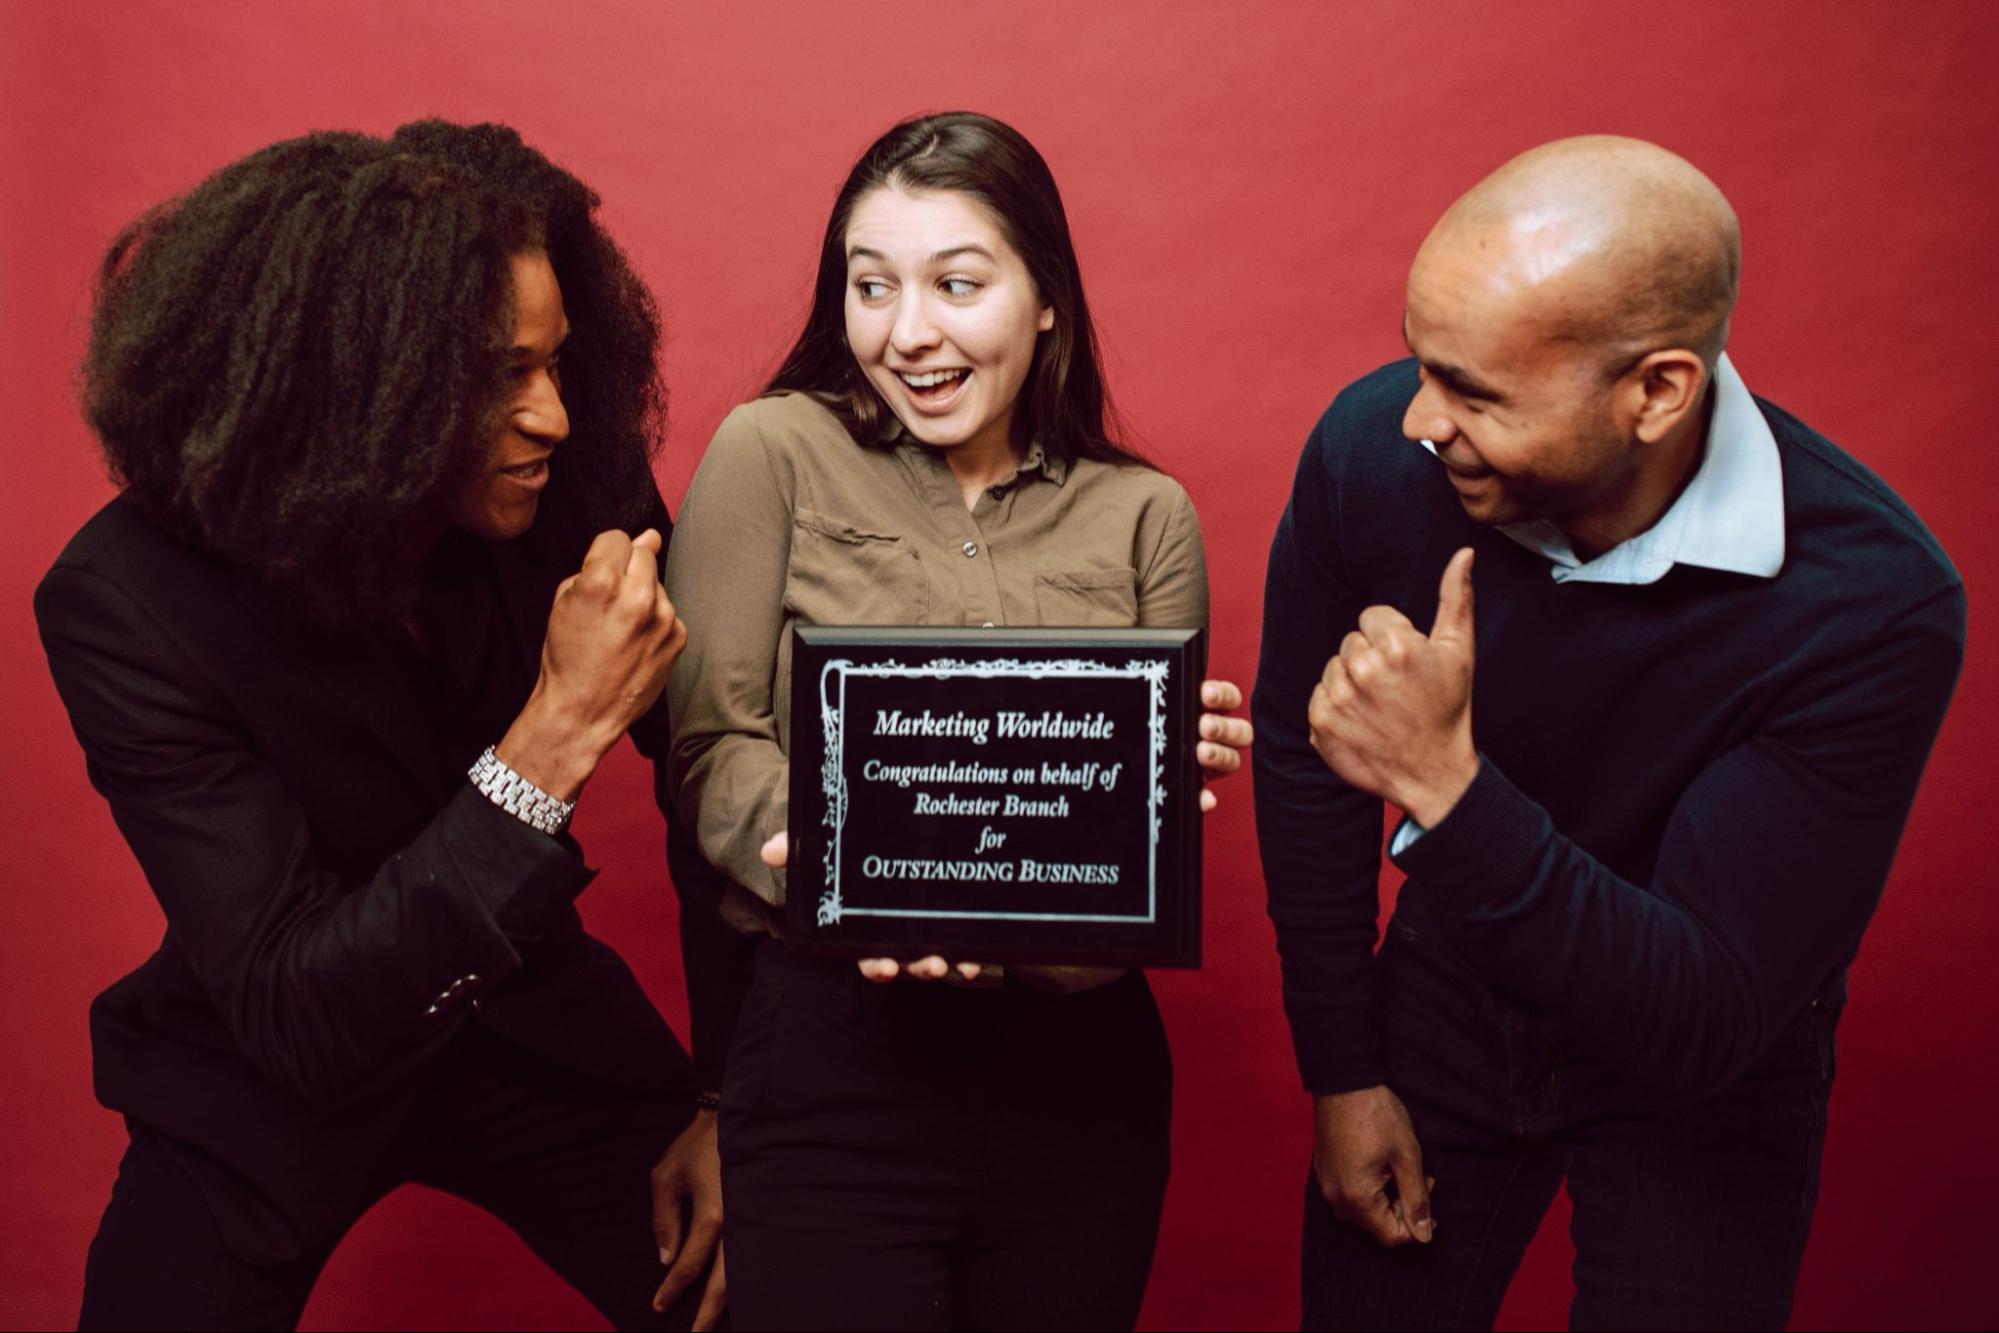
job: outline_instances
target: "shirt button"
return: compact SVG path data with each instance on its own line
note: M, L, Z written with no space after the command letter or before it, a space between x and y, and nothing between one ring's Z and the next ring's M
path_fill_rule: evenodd
M974 541L968 541L963 544L962 549L964 555L969 558L976 557L979 550L978 544Z

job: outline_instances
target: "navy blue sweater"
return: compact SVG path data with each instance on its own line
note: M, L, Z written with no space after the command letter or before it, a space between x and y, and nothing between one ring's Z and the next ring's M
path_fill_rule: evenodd
M1467 518L1439 465L1401 435L1401 417L1417 386L1413 361L1380 369L1342 392L1309 437L1271 552L1254 704L1257 826L1297 1057L1306 1088L1325 1094L1383 1083L1372 972L1384 807L1338 779L1310 747L1306 716L1311 689L1366 605L1389 604L1427 628L1445 563L1460 545L1476 547L1476 666L1472 718L1482 769L1456 808L1396 860L1409 876L1397 912L1418 917L1495 990L1548 1016L1584 1051L1653 1096L1693 1098L1731 1082L1822 988L1839 985L1877 901L1964 654L1963 584L1934 539L1883 482L1799 420L1758 399L1782 455L1787 555L1774 580L1680 565L1649 586L1553 581L1549 561Z

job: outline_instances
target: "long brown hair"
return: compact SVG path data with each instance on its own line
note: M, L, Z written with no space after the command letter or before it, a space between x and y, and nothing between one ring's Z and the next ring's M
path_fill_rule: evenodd
M1038 337L1032 365L1017 400L1015 420L1053 456L1151 466L1116 439L1116 421L1099 368L1099 351L1060 194L1043 158L1017 130L989 116L952 111L902 122L875 141L853 167L835 200L822 243L812 307L805 328L764 392L805 391L826 400L859 442L880 439L886 407L855 360L845 338L846 228L859 199L878 188L961 192L974 198L994 216L1006 241L1021 255L1040 299L1054 311L1053 327Z

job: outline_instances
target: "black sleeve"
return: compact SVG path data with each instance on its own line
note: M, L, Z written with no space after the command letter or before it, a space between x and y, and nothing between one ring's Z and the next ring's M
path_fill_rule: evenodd
M1623 880L1558 832L1545 810L1487 762L1453 810L1395 859L1456 910L1469 956L1486 976L1556 1016L1600 1057L1638 1084L1677 1098L1693 1098L1725 1085L1746 1069L1831 975L1850 961L1880 897L1920 776L1961 665L1965 635L1963 589L1954 587L1915 606L1863 648L1796 684L1768 724L1701 772L1673 809L1650 884Z
M363 883L346 882L313 859L307 818L274 769L254 749L229 704L159 625L116 584L86 569L58 565L36 590L35 609L51 672L85 754L90 780L105 799L167 916L168 928L244 1053L271 1082L312 1100L334 1099L362 1089L389 1067L447 1036L467 1007L432 1003L448 991L464 998L511 975L522 963L517 944L536 937L588 882L592 874L570 850L501 811L468 785Z
M1331 771L1310 744L1307 710L1312 690L1364 606L1347 580L1340 545L1338 476L1330 461L1338 403L1308 439L1269 557L1258 673L1252 700L1254 794L1259 845L1281 964L1284 1005L1304 1086L1314 1094L1346 1091L1386 1082L1378 1047L1373 950L1377 929L1383 812L1381 800L1346 784Z
M655 800L667 824L666 857L670 879L679 902L679 934L690 1019L689 1044L697 1078L703 1090L719 1091L737 1019L751 979L755 941L726 925L719 908L730 881L701 855L694 833L680 821L669 792L667 758L671 729L665 694L629 731L635 747L653 764ZM671 523L663 502L658 502L649 523L670 541ZM662 581L666 560L660 559Z

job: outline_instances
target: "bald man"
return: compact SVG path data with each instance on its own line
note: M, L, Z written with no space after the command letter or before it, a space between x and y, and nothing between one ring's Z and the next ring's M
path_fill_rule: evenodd
M1916 516L1861 464L1780 408L1753 397L1724 353L1740 268L1736 217L1716 187L1683 159L1639 141L1590 137L1550 144L1515 159L1456 203L1425 240L1408 277L1403 333L1413 355L1346 388L1312 432L1272 548L1255 710L1258 827L1295 1048L1317 1121L1303 1260L1305 1328L1489 1327L1525 1247L1564 1178L1573 1202L1577 1327L1780 1327L1786 1319L1813 1208L1845 975L1877 900L1964 651L1961 579ZM1400 812L1389 853L1408 878L1375 956L1384 801Z

